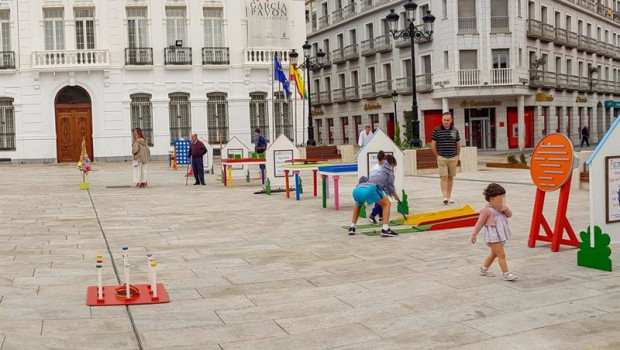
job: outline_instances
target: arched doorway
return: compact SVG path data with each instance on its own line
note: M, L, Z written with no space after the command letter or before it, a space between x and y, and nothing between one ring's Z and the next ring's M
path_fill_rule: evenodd
M91 102L90 97L86 90L78 86L66 86L58 92L55 101L56 133L57 139L57 160L59 163L66 162L77 162L80 156L82 140L84 139L86 143L86 148L91 160L94 160L92 136L92 123Z

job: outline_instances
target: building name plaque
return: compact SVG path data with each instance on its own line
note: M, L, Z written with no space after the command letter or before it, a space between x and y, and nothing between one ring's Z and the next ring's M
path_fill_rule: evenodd
M493 106L500 106L503 102L495 100L487 101L471 101L463 100L460 105L460 107L472 107Z
M363 108L366 112L368 110L381 109L382 106L380 104L376 103L374 104L365 104Z
M584 96L577 96L576 98L576 102L579 103L584 103L588 101L588 98Z

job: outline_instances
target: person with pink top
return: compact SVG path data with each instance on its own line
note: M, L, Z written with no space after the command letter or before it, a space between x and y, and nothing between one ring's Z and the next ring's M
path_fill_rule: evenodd
M503 280L512 281L519 277L508 270L504 249L505 242L511 238L512 234L508 224L507 218L513 216L510 208L506 206L505 201L506 191L502 186L496 183L492 183L487 186L483 193L488 203L486 207L480 210L479 218L474 228L471 238L471 242L475 244L478 233L482 230L484 233L484 239L486 243L490 248L490 253L485 260L479 271L480 275L490 277L496 276L493 272L488 269L497 257L500 268L503 273Z

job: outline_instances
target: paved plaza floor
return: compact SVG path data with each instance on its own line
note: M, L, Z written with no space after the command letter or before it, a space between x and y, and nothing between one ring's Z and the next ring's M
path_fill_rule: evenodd
M477 172L457 174L454 207L470 204L478 210L486 204L481 193L488 182L497 181L507 188L507 203L515 212L510 224L515 237L505 245L510 270L521 276L514 283L478 275L478 269L489 249L482 243L470 244L471 228L407 234L392 238L349 236L342 227L350 222L355 175L341 178L341 211L334 211L332 202L323 210L320 199L311 197L311 178L305 178L303 200L286 199L284 194L255 195L261 184L237 181L233 188L224 188L213 175L207 175L207 186L185 186L184 170L172 171L165 162L150 163L148 189L132 188L130 163L93 163L90 192L77 189L80 176L75 164L51 165L0 165L0 349L226 349L577 349L620 349L620 245L611 246L615 272L610 273L576 266L576 249L563 247L554 254L546 243L528 249L527 242L535 190L528 171L482 168ZM133 282L147 282L146 253L152 253L158 263L158 279L167 287L171 303L139 306L86 307L86 287L97 283L95 255L104 255L104 284L115 285L122 276L121 246L128 244ZM412 214L444 209L436 175L408 176L404 181ZM568 212L575 231L584 230L588 224L588 191L572 191ZM547 217L551 223L558 193L547 195ZM118 276L112 267L112 259L119 270Z

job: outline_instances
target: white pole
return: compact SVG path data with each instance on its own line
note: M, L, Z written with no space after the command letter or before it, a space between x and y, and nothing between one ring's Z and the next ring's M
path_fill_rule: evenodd
M123 267L125 267L125 271L126 287L126 298L129 299L130 297L130 264L128 263Z
M148 255L147 253L147 271L149 271L149 283L150 285L152 280L150 264L154 259L152 256L153 255L149 253Z
M151 289L153 293L153 298L157 298L157 291L156 272L156 268L157 264L156 261L152 261L150 265L152 268L152 276Z
M99 300L103 299L103 294L102 275L102 263L103 265L102 255L98 255L96 256L97 260L97 265L96 265L98 272L98 298Z

